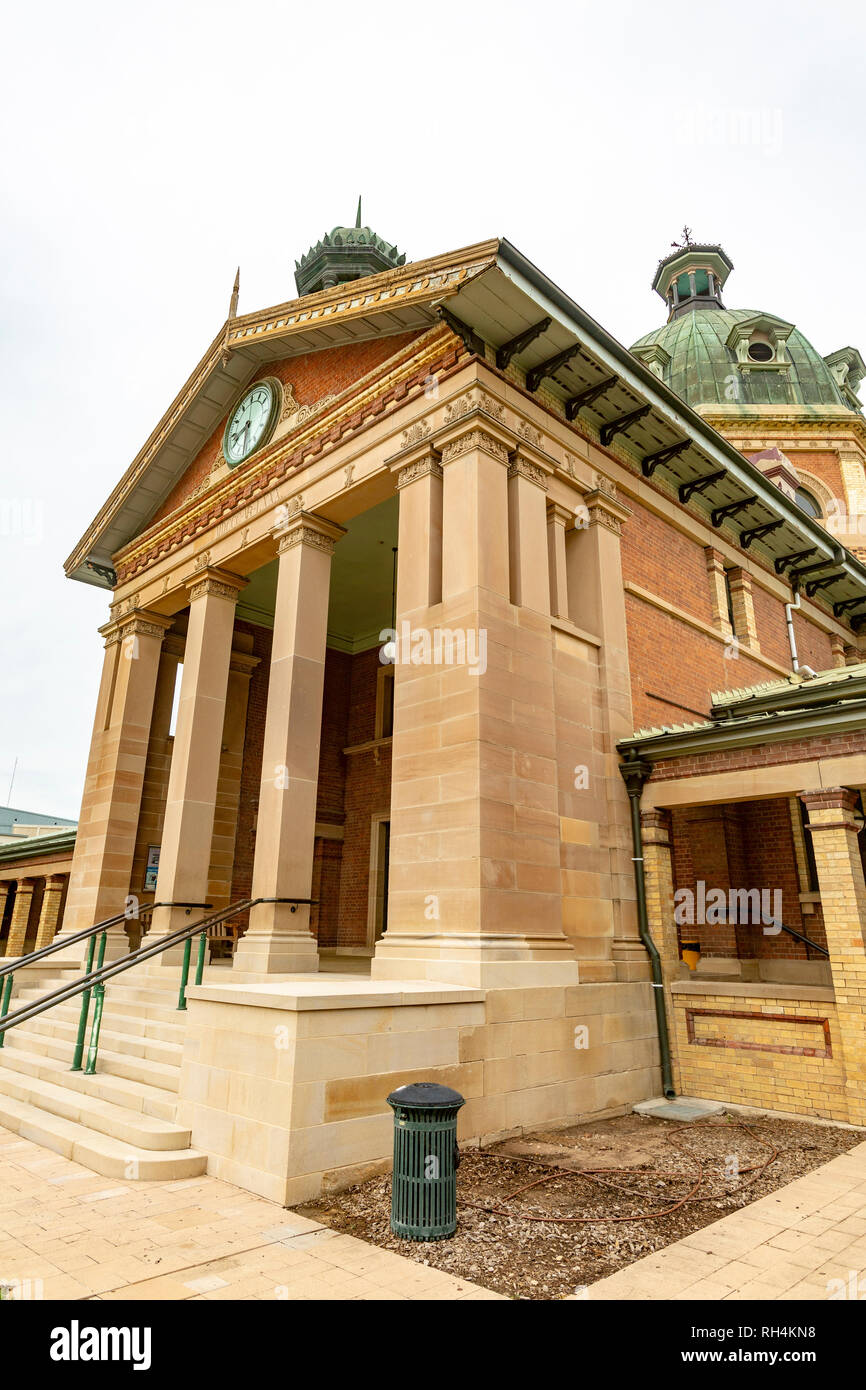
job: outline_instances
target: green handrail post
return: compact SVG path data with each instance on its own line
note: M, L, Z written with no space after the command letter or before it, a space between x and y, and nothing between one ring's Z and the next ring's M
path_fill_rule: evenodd
M0 1020L4 1019L8 1013L14 975L14 971L6 977L2 994L2 1003L0 1003ZM0 1032L0 1049L3 1045L5 1040L5 1032Z
M102 1017L105 988L101 982L97 982L93 989L94 999L94 1014L91 1028L87 1059L84 1071L88 1076L95 1073Z
M77 1034L71 1070L79 1072L82 1068L82 1058L92 989L88 988L82 994L82 1000ZM90 974L92 970L95 944L95 935L89 939L85 968L85 973Z
M199 936L195 981L196 987L202 983L207 941L207 930L205 929Z
M191 955L191 937L186 937L184 944L183 961L182 966L180 987L177 1008L177 1010L186 1010L186 990L188 979Z

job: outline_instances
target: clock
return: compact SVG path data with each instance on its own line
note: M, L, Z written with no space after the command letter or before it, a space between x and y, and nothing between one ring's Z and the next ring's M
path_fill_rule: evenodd
M234 467L244 461L269 441L279 417L282 387L275 378L263 378L245 390L232 409L225 428L223 440L223 455L229 467Z

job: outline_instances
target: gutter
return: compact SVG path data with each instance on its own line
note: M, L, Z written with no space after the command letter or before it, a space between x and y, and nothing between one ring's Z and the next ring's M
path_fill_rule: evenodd
M647 909L640 804L642 789L652 770L651 764L638 758L632 758L618 767L625 782L630 800L634 875L637 898L639 935L649 957L652 971L652 985L661 1063L663 1094L668 1100L677 1097L673 1082L670 1044L665 1004L661 959L649 929Z

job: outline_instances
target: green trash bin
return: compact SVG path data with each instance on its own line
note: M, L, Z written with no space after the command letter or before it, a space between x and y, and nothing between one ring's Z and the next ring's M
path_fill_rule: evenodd
M435 1082L418 1082L398 1088L386 1098L394 1110L394 1150L390 1230L404 1239L420 1241L438 1240L452 1236L456 1230L456 1171L459 1161L456 1135L457 1115L465 1100L458 1092Z

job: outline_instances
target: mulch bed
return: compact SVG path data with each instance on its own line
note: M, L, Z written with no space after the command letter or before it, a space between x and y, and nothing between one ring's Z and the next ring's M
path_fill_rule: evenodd
M300 1209L328 1226L514 1298L545 1300L560 1299L776 1190L864 1140L862 1132L802 1122L721 1115L690 1124L629 1115L510 1140L483 1150L463 1150L458 1175L458 1231L450 1240L419 1243L396 1238L389 1229L391 1175L379 1177Z

